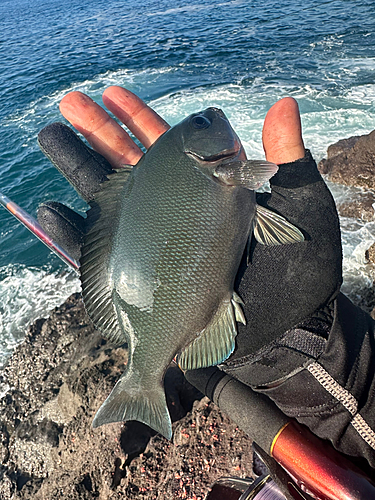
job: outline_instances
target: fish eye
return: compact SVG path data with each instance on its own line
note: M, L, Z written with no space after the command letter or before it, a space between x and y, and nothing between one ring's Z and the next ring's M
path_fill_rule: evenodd
M204 129L209 127L210 125L211 127L211 123L209 119L202 115L196 115L192 117L191 122L192 126L196 129Z

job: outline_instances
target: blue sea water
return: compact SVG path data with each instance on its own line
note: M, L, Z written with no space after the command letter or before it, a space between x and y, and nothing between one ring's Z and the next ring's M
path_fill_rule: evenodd
M261 139L262 122L269 107L280 98L289 95L297 98L301 111L305 142L317 159L322 158L328 145L344 137L367 133L375 128L375 3L371 0L222 0L143 0L1 0L0 8L0 190L35 216L39 204L52 199L62 201L78 211L85 211L85 205L39 150L36 139L38 132L47 124L61 119L58 108L59 100L71 90L84 91L100 104L102 91L109 85L123 85L143 98L172 124L188 114L209 105L219 106L225 111L243 141L249 157L263 158ZM23 337L27 323L45 314L79 287L76 275L0 207L0 365ZM364 250L375 240L373 223L365 224L352 220L342 220L344 248L344 269L348 292L357 293L359 289L372 283L372 271L363 259ZM336 197L355 196L355 191L332 188Z

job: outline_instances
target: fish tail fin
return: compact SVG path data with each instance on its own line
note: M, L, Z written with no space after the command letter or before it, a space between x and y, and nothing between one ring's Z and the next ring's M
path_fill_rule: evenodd
M147 385L147 389L141 387L138 377L126 372L119 380L110 394L104 402L96 414L92 424L93 428L109 423L132 420L136 420L145 424L161 434L169 440L172 436L172 424L166 402L165 392L162 383L158 383L154 381Z

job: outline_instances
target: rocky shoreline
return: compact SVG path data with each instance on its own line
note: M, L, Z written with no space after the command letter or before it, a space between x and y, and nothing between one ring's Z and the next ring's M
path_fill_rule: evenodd
M176 367L171 367L166 378L168 402L174 424L172 442L168 441L142 424L136 422L112 424L96 429L90 428L93 416L120 376L127 362L126 350L109 345L92 326L85 312L79 294L75 294L53 311L47 319L39 319L28 329L25 340L15 351L0 376L0 500L37 499L69 499L76 500L97 498L101 500L174 498L203 499L214 480L224 475L247 476L252 474L252 441L212 403L187 383ZM363 190L358 200L338 207L340 214L369 221L374 220L375 186L375 131L370 134L341 141L328 149L328 157L319 163L319 170L331 181L359 187ZM370 248L366 256L375 264L375 248ZM368 304L375 301L372 290L364 301Z
M252 441L213 405L188 383L176 367L171 367L166 378L169 408L174 422L174 434L171 442L137 422L112 424L96 429L90 427L95 413L123 371L126 364L126 349L110 347L92 327L86 314L79 294L75 294L53 311L48 319L40 319L29 328L25 340L16 350L1 374L0 385L3 396L0 400L0 441L0 499L109 499L203 498L213 480L224 475L250 475L252 468Z
M369 134L361 136L356 136L341 140L329 146L327 150L327 158L323 158L318 164L318 168L322 175L328 180L332 182L358 188L358 198L355 200L338 204L337 208L340 215L347 217L357 218L366 222L375 221L375 130Z

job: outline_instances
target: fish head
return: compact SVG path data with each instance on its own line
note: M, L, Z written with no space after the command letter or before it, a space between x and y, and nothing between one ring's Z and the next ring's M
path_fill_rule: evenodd
M226 160L240 159L244 159L245 156L241 142L237 135L231 126L223 111L217 108L210 107L205 110L191 115L181 123L182 146L184 153L197 162L202 166L209 166L214 167Z

